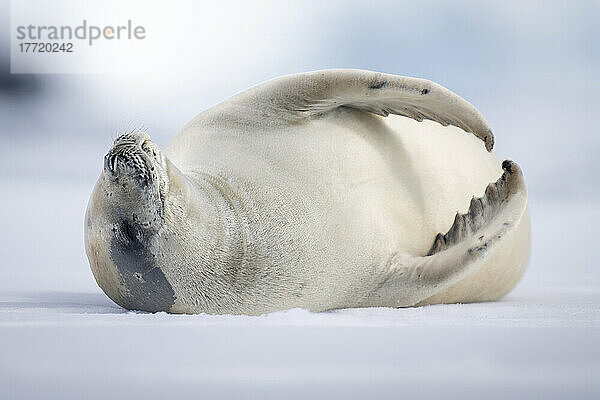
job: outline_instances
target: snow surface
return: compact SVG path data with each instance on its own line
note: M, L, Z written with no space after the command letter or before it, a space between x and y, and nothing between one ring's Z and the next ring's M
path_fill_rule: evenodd
M519 286L502 301L490 303L434 306L403 309L349 309L316 314L299 309L257 317L196 315L191 316L129 312L112 303L96 286L86 260L82 244L83 216L91 186L74 182L16 181L3 177L0 186L10 188L11 196L3 197L0 218L3 222L0 279L0 399L42 398L50 399L81 398L326 398L405 397L498 398L598 398L600 394L600 277L591 222L600 220L600 206L577 202L537 204L531 201L534 243L531 265Z

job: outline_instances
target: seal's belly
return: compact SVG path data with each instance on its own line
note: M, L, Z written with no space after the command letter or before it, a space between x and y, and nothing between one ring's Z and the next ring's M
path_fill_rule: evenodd
M196 165L210 166L212 171L226 177L233 188L244 200L250 225L259 226L256 247L261 255L273 248L273 241L279 241L276 247L285 255L280 258L283 268L289 268L291 274L306 268L318 268L323 276L346 274L346 281L365 279L365 273L356 273L361 267L368 275L369 267L385 262L391 253L396 251L425 256L438 232L446 232L452 224L456 213L467 211L472 196L481 197L486 186L501 174L501 162L494 155L487 152L479 139L454 127L445 127L430 121L418 122L399 116L380 117L350 110L341 110L329 116L282 132L276 131L250 135L228 132L197 136L196 140L187 140L188 152L178 149L168 156L185 171L193 171ZM488 280L500 288L486 293L504 292L507 283L495 276ZM506 272L492 258L486 270L502 275ZM508 281L513 286L523 269L518 269ZM463 291L455 291L452 296L461 298Z
M297 230L304 224L306 229L321 232L329 227L335 229L344 226L355 234L355 240L370 241L375 234L380 247L387 250L391 248L413 254L426 254L436 234L448 230L457 212L465 212L472 196L481 196L487 184L501 174L500 160L486 151L480 140L454 127L445 127L430 121L417 122L400 116L378 117L370 114L348 110L342 110L324 118L286 130L247 135L243 132L187 133L186 148L167 149L165 153L184 171L193 171L198 165L207 166L215 173L228 177L234 188L252 204L252 211L261 214L261 224L273 224L268 229L276 229L281 220L270 216L297 216Z
M360 230L364 236L361 240L370 240L376 234L381 245L414 254L426 254L437 232L447 232L457 212L466 212L472 196L481 196L487 184L494 181L502 173L500 160L486 151L481 141L457 128L445 127L433 122L417 122L403 117L393 116L383 118L359 112L347 111L343 118L338 118L335 113L329 118L313 122L290 132L268 135L263 138L246 142L244 146L253 156L235 156L240 165L234 173L285 194L290 199L288 205L292 214L299 206L309 213L315 212L333 224L345 224L349 229ZM263 200L267 203L270 192Z

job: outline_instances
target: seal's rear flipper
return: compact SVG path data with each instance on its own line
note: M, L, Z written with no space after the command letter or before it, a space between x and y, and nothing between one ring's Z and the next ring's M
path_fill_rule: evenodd
M464 214L458 213L450 230L445 234L438 233L430 250L426 256L420 257L397 253L393 255L382 273L381 284L368 301L373 305L378 305L383 301L392 299L397 306L412 306L459 281L479 268L482 264L494 251L506 235L518 226L526 207L527 194L521 170L516 163L506 160L502 165L504 172L496 182L489 184L483 197L472 199L468 212Z

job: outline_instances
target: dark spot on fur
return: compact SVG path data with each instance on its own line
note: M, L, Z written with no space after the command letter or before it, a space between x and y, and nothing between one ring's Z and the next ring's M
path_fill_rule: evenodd
M429 89L422 89L421 91L421 95L425 95L429 93Z
M369 89L380 89L386 85L388 83L385 81L382 81L375 83L369 86Z
M173 289L160 268L156 262L156 257L151 250L147 234L135 226L123 221L118 228L113 229L114 235L111 241L111 257L120 275L122 282L127 288L129 293L121 298L119 304L125 308L152 312L169 311L175 300L175 294Z

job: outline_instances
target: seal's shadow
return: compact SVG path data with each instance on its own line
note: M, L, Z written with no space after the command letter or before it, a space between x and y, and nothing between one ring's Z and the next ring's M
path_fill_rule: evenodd
M0 311L20 310L47 309L55 312L72 313L113 314L119 314L129 312L114 303L102 293L63 292L57 291L45 291L41 292L36 292L24 293L12 296L6 300L0 300Z

